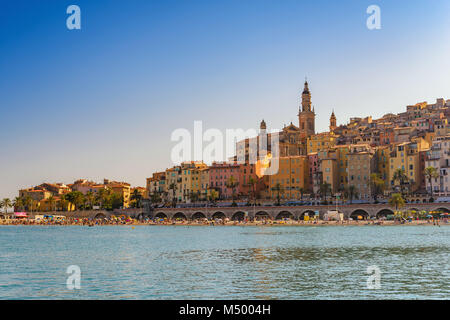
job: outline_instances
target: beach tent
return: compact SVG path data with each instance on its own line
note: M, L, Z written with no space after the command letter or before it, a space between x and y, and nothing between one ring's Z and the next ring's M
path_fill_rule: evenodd
M15 212L14 214L15 218L27 218L27 213L25 212Z

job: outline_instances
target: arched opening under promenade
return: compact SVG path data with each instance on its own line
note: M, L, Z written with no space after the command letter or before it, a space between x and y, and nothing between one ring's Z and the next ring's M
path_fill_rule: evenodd
M167 215L162 212L158 212L155 216L155 218L162 219L167 219Z
M102 219L106 218L106 215L103 213L99 213L95 215L94 219Z
M238 212L234 213L231 220L236 221L243 221L245 217L245 213L240 211L241 212Z
M220 219L224 220L226 217L224 213L222 212L215 212L212 216L213 219Z
M353 220L364 220L368 219L369 215L365 210L361 209L356 209L358 210L353 211L350 216Z
M255 214L255 220L267 220L271 219L268 213L264 211L260 211Z
M309 218L310 220L315 217L315 212L312 210L307 210L303 212L300 216L300 220L305 220L305 216L309 216Z
M185 214L181 212L176 212L178 213L174 214L173 219L176 220L187 220L187 218Z
M294 215L291 212L287 211L283 211L277 214L279 215L276 216L276 220L290 219L294 219Z
M197 212L193 214L191 218L193 220L207 219L206 218L206 216L201 212Z
M389 215L394 215L394 212L392 210L388 209L384 209L380 210L376 215L377 220L378 219L382 218L386 218Z

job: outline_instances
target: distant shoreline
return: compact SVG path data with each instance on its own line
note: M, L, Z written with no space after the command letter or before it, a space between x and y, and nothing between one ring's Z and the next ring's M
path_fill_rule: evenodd
M95 224L69 223L65 224L47 223L49 224L41 223L37 224L17 223L18 224L10 223L0 223L0 226L62 226L60 227L69 226L91 227L110 226L121 226L126 227L147 226L151 227L164 226L171 226L206 227L204 226L218 227L222 226L227 227L233 226L246 227L309 227L344 226L355 226L353 227L362 226L450 226L449 222L440 221L436 223L421 220L419 221L414 221L402 223L391 221L372 221L368 222L364 221L346 221L342 223L334 221L320 221L317 223L308 223L310 222L302 223L296 222L278 223L280 222L272 223L250 222L240 222L217 223L213 222L205 223L195 223L191 222L183 223L147 223L143 222L125 223L113 223Z

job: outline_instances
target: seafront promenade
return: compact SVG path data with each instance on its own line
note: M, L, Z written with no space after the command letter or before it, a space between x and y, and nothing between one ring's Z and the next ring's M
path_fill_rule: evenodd
M249 221L258 220L307 220L314 217L322 221L326 216L327 212L336 210L336 205L318 205L314 206L255 206L221 207L165 208L130 209L109 211L103 210L91 210L66 212L62 211L48 212L40 212L28 213L28 218L33 218L37 216L63 216L69 219L107 219L119 217L135 219L139 220L148 219L187 220L219 220L240 221L245 220ZM338 212L343 214L343 218L347 220L350 218L353 220L380 219L394 214L395 208L385 204L350 204L337 206ZM421 212L439 212L446 213L450 212L450 203L430 203L424 204L412 203L408 203L400 210L411 213L412 217Z
M234 207L212 207L190 208L156 208L153 212L153 216L159 218L167 218L172 219L177 218L191 220L204 218L211 219L220 219L227 218L230 220L241 220L245 217L251 220L256 219L263 219L280 220L286 218L294 220L304 220L305 216L311 217L317 214L319 219L323 219L326 213L337 209L335 205L317 205L315 206L256 206ZM395 208L386 204L351 204L347 205L338 205L337 210L344 215L344 219L362 217L363 219L374 218L381 218L394 214ZM402 208L402 211L420 212L422 211L433 212L437 211L446 212L450 212L450 203L429 203L425 204L409 203Z

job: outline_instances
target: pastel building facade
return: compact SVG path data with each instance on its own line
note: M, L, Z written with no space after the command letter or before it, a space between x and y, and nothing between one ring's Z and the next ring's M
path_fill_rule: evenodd
M278 192L276 189L277 185L281 186L284 192L280 194L282 199L301 199L304 193L308 193L309 181L309 170L308 163L309 159L308 156L294 156L290 157L283 157L279 158L279 169L277 174L271 175L269 177L269 187L270 197L274 200L277 196Z
M230 199L232 196L233 189L228 187L231 181L236 184L235 188L235 195L238 195L240 192L240 165L234 162L213 162L209 169L209 182L210 188L215 189L219 194L219 199Z
M431 180L431 185L428 179L425 179L426 189L429 192L433 191L434 194L450 196L450 135L438 137L434 140L430 150L428 151L427 156L425 167L432 167L436 168L440 176Z

